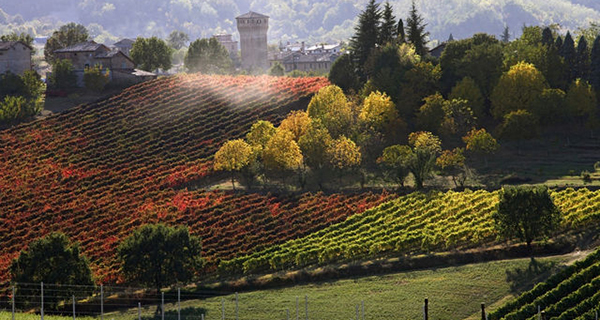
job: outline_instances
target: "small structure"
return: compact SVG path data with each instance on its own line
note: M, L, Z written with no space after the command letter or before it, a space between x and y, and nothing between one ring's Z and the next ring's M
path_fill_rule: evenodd
M239 49L238 48L238 41L234 41L232 35L230 34L218 34L212 36L222 45L226 48L232 61L236 64L239 62L238 53Z
M319 54L330 53L337 54L341 53L342 45L341 43L337 44L323 44L312 46L308 48L305 50L307 54Z
M58 59L67 59L71 61L77 78L77 85L83 87L83 76L85 68L97 65L101 66L109 71L109 78L111 82L121 85L133 84L156 78L157 75L135 69L135 64L131 58L120 50L112 50L103 44L99 44L93 41L88 41L65 48L53 51Z
M32 62L31 57L33 48L28 45L20 41L8 41L6 42L0 42L0 74L10 72L19 75L23 75L25 71L32 70Z
M130 56L130 52L132 48L132 44L136 41L131 39L125 38L113 44L112 47L122 52L128 56Z
M251 11L247 13L236 17L238 30L240 34L242 68L247 69L251 69L255 68L266 69L268 66L268 58L267 35L269 24L269 17L255 12Z

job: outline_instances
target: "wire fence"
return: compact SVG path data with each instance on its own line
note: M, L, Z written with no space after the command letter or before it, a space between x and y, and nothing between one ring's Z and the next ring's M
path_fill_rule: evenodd
M107 320L236 320L274 319L295 320L340 319L351 320L380 319L398 319L398 315L392 312L376 309L378 305L364 297L325 300L322 296L301 295L284 301L278 300L277 292L265 291L260 304L245 300L237 293L227 292L178 289L158 292L144 288L109 286L62 285L39 283L18 283L10 288L8 295L0 297L0 320L19 320L23 318L29 320L54 320L53 316L61 316L65 319L84 320L92 319ZM419 303L403 301L387 301L388 304L393 304L400 308L412 308L419 317L426 320L430 319L431 307L428 299L422 299ZM481 319L487 319L484 304L481 305ZM454 296L466 293L452 292ZM436 310L431 318L436 318ZM449 294L441 291L437 294Z

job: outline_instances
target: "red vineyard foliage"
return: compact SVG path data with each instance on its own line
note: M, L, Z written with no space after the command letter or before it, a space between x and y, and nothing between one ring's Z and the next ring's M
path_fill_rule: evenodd
M204 255L212 267L221 259L226 259L312 232L386 200L390 195L334 195L312 194L284 197L265 195L180 190L192 182L199 181L212 175L211 157L225 140L243 137L255 120L264 119L278 123L290 109L306 107L310 96L329 83L323 78L304 78L186 75L158 79L129 88L110 99L79 107L62 114L0 132L0 288L6 288L10 277L8 268L12 260L32 241L54 231L61 231L80 243L85 254L91 259L93 271L99 282L106 283L119 282L114 248L134 229L146 223L159 222L188 225L192 233L202 236Z

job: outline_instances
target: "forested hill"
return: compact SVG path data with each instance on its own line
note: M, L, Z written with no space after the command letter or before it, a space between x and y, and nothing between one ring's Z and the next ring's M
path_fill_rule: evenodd
M175 0L20 0L0 0L0 32L5 33L18 26L18 31L24 31L41 36L50 34L52 29L47 26L72 21L86 25L95 24L90 29L92 35L100 35L105 30L116 36L129 37L157 35L163 37L175 29L184 31L194 38L209 36L218 32L235 32L235 16L251 10L271 15L270 41L275 42L282 40L343 40L351 37L356 16L364 7L367 0ZM567 29L575 30L579 27L588 27L591 21L600 21L600 0L418 0L418 6L426 20L432 39L446 40L451 32L455 38L466 38L477 32L485 32L499 36L506 24L513 31L512 37L518 36L523 25L543 25L557 23ZM411 0L391 0L397 16L401 18L406 17Z

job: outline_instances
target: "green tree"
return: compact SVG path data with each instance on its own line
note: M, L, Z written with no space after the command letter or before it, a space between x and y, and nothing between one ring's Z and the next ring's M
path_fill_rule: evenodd
M201 239L190 234L188 228L184 226L172 227L161 224L147 224L136 230L119 245L117 254L121 264L121 268L125 280L132 284L147 286L153 286L159 293L161 288L179 283L185 283L193 279L195 272L199 271L202 266L201 251Z
M388 43L380 47L373 49L371 54L364 67L365 72L370 78L369 83L374 89L385 93L391 97L396 102L400 99L402 87L398 85L404 80L405 73L413 67L415 63L419 61L419 57L415 53L413 48L405 44L398 46L392 43Z
M424 62L422 61L415 64L413 68L407 71L401 84L402 88L401 96L397 104L401 117L407 119L412 119L422 104L424 98L436 93L439 89L438 85L441 75L441 70L439 65L435 66L430 62Z
M459 99L446 100L443 105L444 115L444 119L441 125L442 131L445 135L458 135L459 137L465 134L476 124L476 120L470 107L468 101Z
M502 46L496 38L490 35L483 33L479 33L470 38L449 42L446 47L440 59L440 66L442 71L441 80L441 85L444 92L449 92L458 82L466 77L472 78L478 86L484 98L488 98L492 90L502 73L504 54Z
M158 69L169 70L172 66L172 55L173 49L167 45L165 41L156 37L146 38L138 37L132 45L130 55L138 68L147 71L153 71Z
M564 59L568 71L567 74L567 83L571 83L577 77L576 72L575 66L576 56L576 51L574 41L570 33L571 32L567 32L561 47L559 51L560 56Z
M397 27L397 42L398 44L402 44L406 43L406 35L404 25L404 23L402 19L399 19Z
M88 31L83 25L74 23L69 23L62 26L58 30L53 32L52 36L48 38L44 48L44 53L45 59L48 63L53 64L55 59L54 51L87 41L88 41L89 37Z
M468 101L469 105L472 110L474 115L478 118L482 118L486 113L485 104L485 100L479 88L474 80L470 77L465 77L459 82L458 82L449 95L449 100L456 99L460 99Z
M384 149L382 155L377 161L383 168L385 175L395 182L402 188L407 177L410 172L409 167L409 162L411 161L413 153L410 147L405 145L393 145Z
M502 43L506 43L505 44L510 42L511 35L510 34L510 30L507 24L504 29L500 39L501 39Z
M408 162L410 171L413 175L417 189L422 189L425 181L431 177L436 164L437 157L441 151L441 140L430 132L416 132L409 135L409 142L412 152L411 156Z
M589 78L589 70L591 66L590 53L587 42L586 38L583 36L581 36L578 42L576 54L574 62L574 73L576 78L588 80Z
M344 54L337 58L333 63L328 76L330 82L334 85L339 86L345 93L358 92L360 85L360 81L356 73L356 68L354 64L353 60L350 54Z
M553 46L555 42L555 40L552 31L550 27L545 27L542 32L542 41L541 39L542 44L548 47Z
M72 62L68 58L63 60L55 60L55 61L52 67L52 73L50 79L49 78L51 87L63 90L67 90L77 86L77 81L76 76L74 72Z
M531 243L536 239L549 236L558 228L562 219L561 213L554 203L546 186L527 187L519 186L521 187L503 187L499 195L500 200L496 211L492 216L495 222L495 225L500 234L510 239L517 238L522 241L526 242L528 248L531 250Z
M283 66L280 62L277 61L269 68L268 73L269 75L274 76L278 76L280 77L285 75L285 70Z
M384 45L388 43L393 43L397 36L397 27L396 18L394 15L392 5L387 0L382 11L382 19L380 27L379 35L379 39L378 43L381 45Z
M412 44L416 51L416 53L422 57L425 57L428 53L428 49L426 45L428 41L429 33L425 31L425 27L428 25L424 23L424 18L421 16L416 7L415 1L413 0L407 21L407 29L406 34L408 43Z
M484 129L477 129L473 128L469 133L463 137L463 141L466 145L466 149L468 152L477 156L483 156L486 168L488 166L487 155L492 154L499 148L499 146L495 138Z
M500 137L506 140L514 140L514 141L531 139L539 136L539 132L538 121L536 117L528 111L520 109L520 110L510 112L504 116L504 120L499 128Z
M427 97L423 100L424 104L420 108L416 118L417 122L417 128L424 131L430 131L428 132L438 133L445 116L444 105L446 101L440 93L435 94Z
M597 116L597 98L594 89L585 80L577 79L571 84L566 95L565 102L570 115L575 118L584 120L588 120L588 125L591 125Z
M363 67L372 51L378 43L380 26L381 12L377 3L373 0L369 0L364 11L361 12L358 18L358 23L355 29L355 34L351 37L350 46L352 52L352 56L355 60L356 65L361 82L366 80L366 76L364 72Z
M231 172L231 181L233 190L235 190L235 174L241 172L251 164L254 154L252 147L247 143L240 139L228 141L216 152L214 162L214 169L218 171L221 170Z
M226 74L232 72L233 64L227 50L215 37L208 39L199 39L191 43L184 59L184 66L191 72L198 72L206 74Z
M560 89L545 89L540 96L535 102L531 111L539 120L541 125L545 126L562 123L568 118L569 113L565 103L566 93Z
M87 89L92 91L101 92L109 82L109 70L104 70L102 66L96 65L92 67L86 67L84 71L83 81Z
M23 32L19 33L14 32L0 36L0 41L2 42L15 41L19 41L24 43L32 48L34 48L33 44L34 39L30 34ZM32 55L36 54L35 53L35 48L31 52Z
M349 132L353 125L354 119L353 111L348 101L341 88L332 85L323 88L316 94L314 95L309 104L307 109L308 113L311 118L320 120L325 127L334 139L337 138L341 135L345 135Z
M18 258L13 260L10 267L11 280L16 286L20 296L26 297L28 303L38 303L40 294L39 283L42 282L46 285L65 285L65 287L52 293L53 299L46 301L52 309L56 307L60 301L67 300L76 292L80 294L89 294L94 283L88 260L85 256L81 255L78 243L71 243L68 237L61 233L52 233L30 243L27 249L21 252ZM39 285L31 287L35 283Z
M189 35L182 31L174 30L169 35L167 39L167 42L169 46L175 50L179 50L184 47L189 40Z
M509 71L503 74L493 91L491 96L492 110L492 114L495 118L500 119L510 112L522 109L527 110L532 110L533 104L547 87L546 81L541 73L532 64L526 63L519 63L511 67Z
M591 54L590 77L590 82L593 87L596 91L596 92L600 92L600 39L600 35L596 37L596 38L593 44Z

